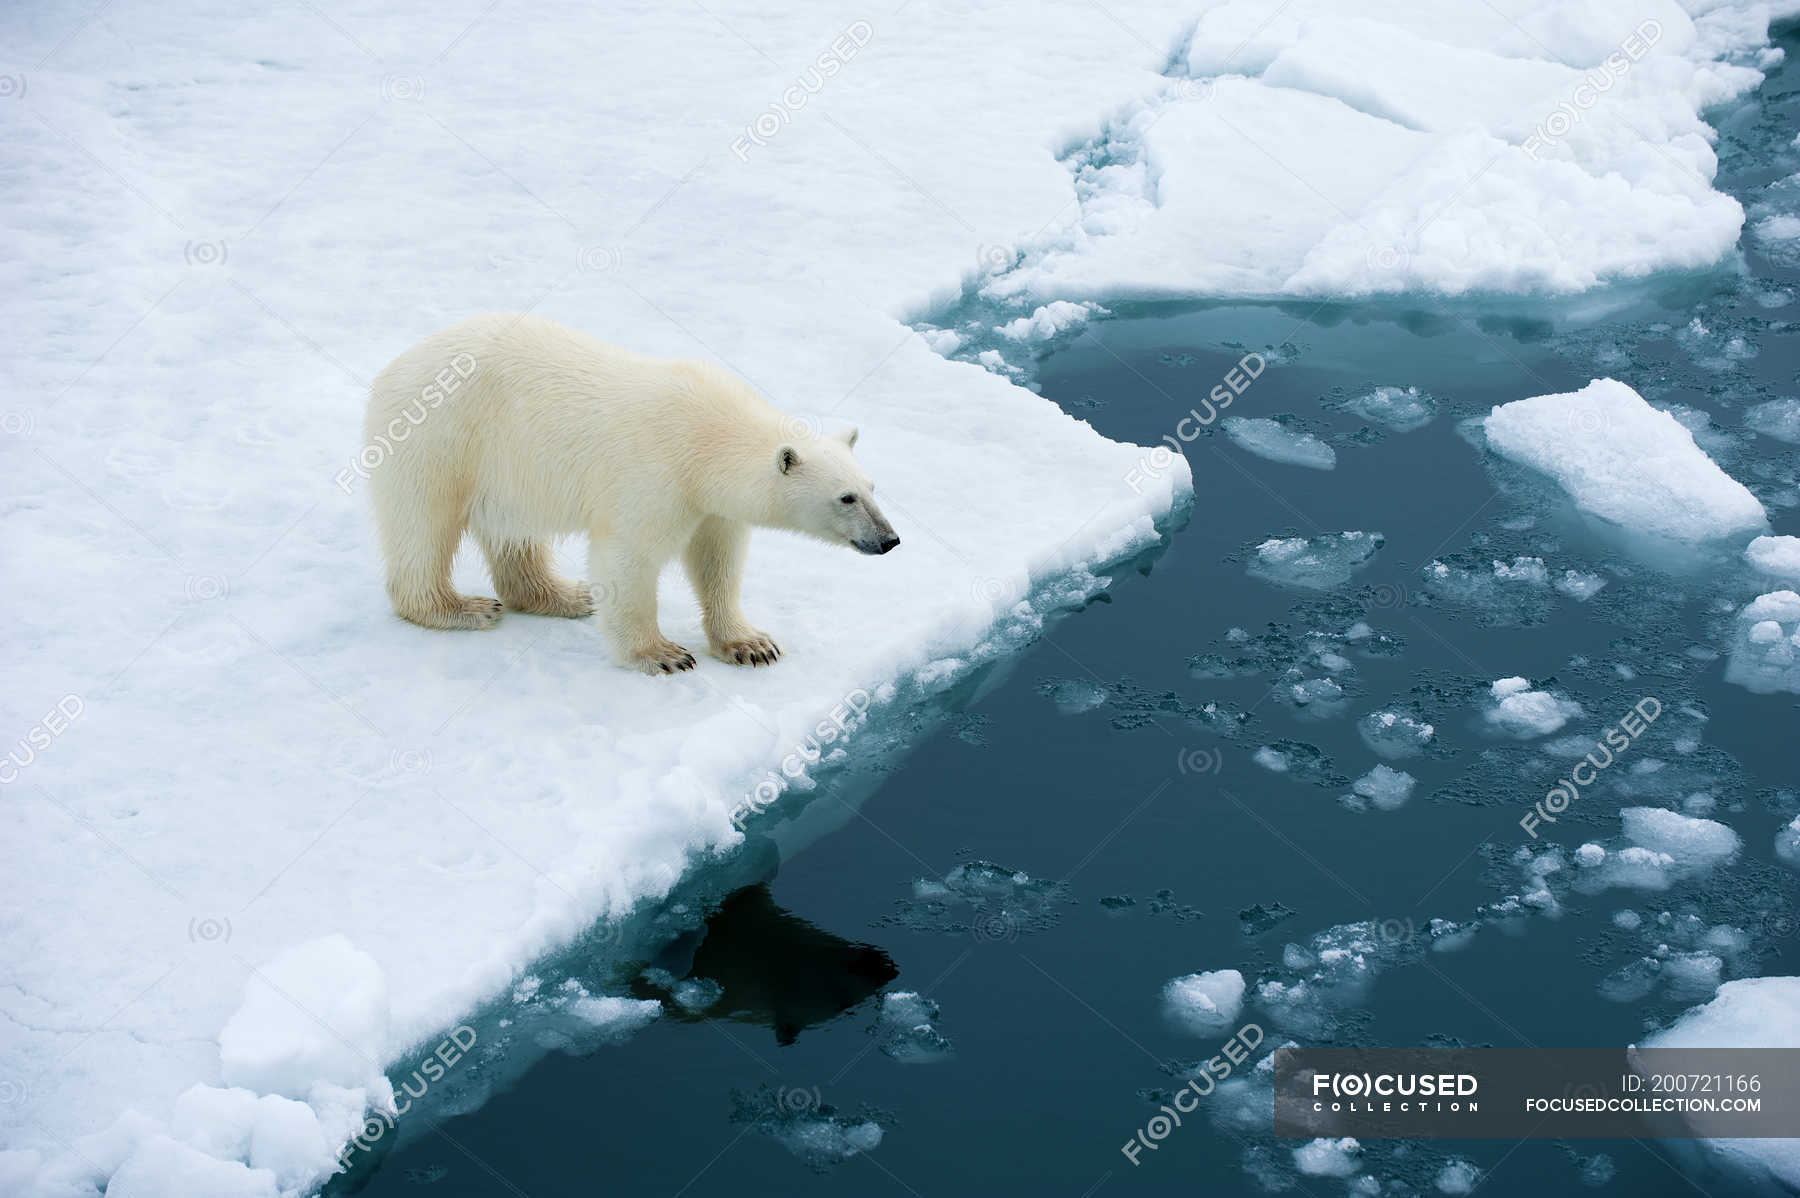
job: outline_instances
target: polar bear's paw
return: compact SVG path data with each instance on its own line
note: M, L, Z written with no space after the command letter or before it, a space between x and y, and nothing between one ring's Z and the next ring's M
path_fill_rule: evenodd
M518 611L546 616L578 619L593 615L597 609L594 598L588 586L559 580L550 585L530 592L524 595L512 595L506 602Z
M496 599L456 594L447 600L417 606L399 607L398 612L407 620L428 628L450 630L489 629L497 625L503 610L501 603Z
M630 663L647 674L671 674L693 669L696 665L696 660L692 654L676 643L664 640L630 654Z
M760 632L754 632L745 637L721 642L709 647L713 656L729 664L754 666L771 665L780 658L780 649L772 639Z

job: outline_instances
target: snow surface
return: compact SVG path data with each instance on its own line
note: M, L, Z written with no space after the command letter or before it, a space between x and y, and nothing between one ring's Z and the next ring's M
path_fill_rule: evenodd
M1696 445L1692 433L1672 415L1651 407L1634 389L1614 379L1598 379L1576 392L1538 396L1495 407L1483 422L1489 444L1500 454L1552 476L1582 510L1632 531L1689 542L1765 529L1768 520L1760 502L1742 485L1725 473Z
M1111 443L1000 375L944 359L955 333L925 338L905 325L981 280L1027 341L1076 327L1073 310L1115 294L1559 290L1717 261L1735 242L1742 212L1708 185L1716 163L1697 112L1760 81L1741 60L1799 3L1653 5L1663 36L1572 133L1527 153L1533 124L1630 34L1615 3L1541 3L1510 17L1482 6L1299 0L1270 21L1261 3L1067 3L944 14L917 4L867 24L821 4L631 9L555 6L522 20L479 0L404 12L224 9L189 1L86 13L17 5L0 13L0 40L30 77L11 97L0 209L18 252L5 264L4 548L13 561L0 727L54 730L0 805L10 859L0 1078L30 1099L0 1106L0 1190L25 1195L274 1194L316 1185L318 1143L342 1144L381 1097L380 1071L524 977L532 962L670 887L702 856L740 840L731 818L751 788L856 693L900 705L1023 643L1046 612L1106 584L1088 571L1143 546L1191 486L1186 465L1125 487L1143 450ZM641 351L720 360L805 421L860 424L859 450L907 544L879 561L759 533L745 603L787 651L778 668L647 679L610 668L595 625L510 615L486 635L430 633L388 613L355 462L366 381L417 338L479 310L534 311ZM195 1085L252 1129L197 1147L172 1131ZM779 1134L841 1156L879 1143L880 1127L822 1122ZM640 1025L648 1007L580 993L569 1009L609 1030ZM662 590L664 630L696 646L698 610L674 575ZM839 67L812 92L795 79L827 52ZM477 559L464 553L459 588L490 593ZM345 1022L328 1045L307 1006Z
M1800 1048L1800 977L1761 977L1724 982L1710 1002L1687 1011L1668 1028L1645 1037L1645 1047ZM1788 1192L1800 1189L1800 1139L1718 1139L1701 1141L1720 1162L1761 1181L1775 1180Z
M1715 135L1698 114L1760 83L1753 56L1766 45L1768 21L1795 12L1794 0L1753 4L1724 2L1443 4L1428 0L1230 0L1205 5L1164 89L1126 104L1105 130L1070 156L1080 202L1017 248L1022 262L986 284L988 297L1104 299L1201 292L1269 295L1582 290L1599 281L1713 264L1733 252L1745 216L1738 202L1713 190Z
M740 841L730 816L753 786L859 690L882 712L1021 644L1045 614L1104 585L1084 570L1142 547L1191 485L1183 462L1134 490L1122 482L1144 450L1110 443L1026 389L935 353L904 320L956 294L984 247L1041 227L1072 195L1051 147L1151 89L1187 14L1121 3L1142 45L1077 3L1026 22L999 9L942 20L925 6L895 13L762 144L732 145L859 16L819 6L634 9L565 5L520 15L459 0L414 11L115 6L101 15L29 5L0 12L0 40L30 86L6 102L4 311L17 348L4 362L0 534L11 570L0 735L10 747L71 694L77 714L5 789L7 983L0 991L0 1073L30 1099L0 1104L7 1195L264 1193L293 1179L232 1145L208 1153L169 1136L178 1097L195 1084L289 1096L342 1144L336 1101L378 1102L376 1078L595 923L664 894L704 854ZM483 310L531 310L639 351L723 361L801 419L862 428L858 451L906 545L878 560L771 533L754 538L744 606L785 648L779 666L649 679L611 668L596 624L510 615L487 634L433 633L399 622L386 607L363 483L352 473L368 379L421 336ZM686 583L672 572L663 585L663 629L692 648L704 643ZM493 594L472 549L458 563L460 589ZM345 1014L337 1051L305 1011ZM563 571L584 573L582 544L562 548Z

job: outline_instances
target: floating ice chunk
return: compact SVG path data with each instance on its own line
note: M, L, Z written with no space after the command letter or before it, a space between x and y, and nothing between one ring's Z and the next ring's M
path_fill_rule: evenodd
M1416 779L1408 773L1394 769L1384 764L1378 764L1352 785L1353 792L1379 810L1394 810L1405 804L1411 796L1416 784Z
M1800 869L1800 816L1795 819L1777 832L1774 841L1774 852L1777 858L1793 868Z
M1227 969L1192 974L1173 979L1164 986L1163 1007L1168 1018L1183 1030L1198 1035L1208 1035L1228 1029L1241 1014L1245 990L1245 980L1238 970Z
M1674 953L1662 962L1662 973L1671 999L1690 1002L1711 997L1719 986L1723 962L1718 956L1703 952Z
M1692 433L1671 415L1651 407L1631 387L1612 379L1599 379L1577 392L1539 396L1495 407L1483 421L1489 444L1501 454L1552 476L1582 510L1628 529L1682 541L1698 541L1766 527L1767 517L1756 496L1721 470L1695 443Z
M1369 714L1357 723L1358 731L1364 741L1377 755L1390 760L1409 758L1420 754L1434 737L1434 726L1405 713L1389 711L1380 711Z
M1294 703L1298 706L1306 706L1316 704L1331 704L1341 702L1344 697L1343 687L1332 678L1320 678L1304 680L1292 685L1289 692Z
M563 1009L589 1027L599 1032L604 1040L611 1042L623 1041L657 1018L662 1012L661 1003L652 999L642 1000L603 995L591 995L581 990Z
M1791 589L1766 593L1747 604L1738 614L1725 675L1726 680L1759 694L1786 691L1800 693L1800 595Z
M1018 373L1018 369L1007 362L1003 354L997 349L989 349L979 352L976 356L976 361L991 372L1006 375Z
M1745 422L1754 432L1790 443L1800 443L1800 399L1788 397L1770 401L1753 406L1745 414Z
M1003 336L1013 341L1047 341L1061 333L1084 325L1093 314L1107 314L1107 310L1090 302L1079 303L1062 300L1057 300L1038 308L1030 316L1023 316L999 327L997 331Z
M1540 585L1547 583L1548 577L1544 562L1540 557L1514 557L1510 564L1494 560L1493 567L1494 577L1503 582L1519 582Z
M947 1059L953 1055L952 1043L934 1026L939 1014L938 1004L914 992L896 991L884 994L874 1031L884 1055L906 1064L931 1063Z
M690 1013L697 1013L708 1009L724 995L721 983L705 978L693 979L689 978L676 983L671 990L671 995L677 1006Z
M1659 808L1633 807L1620 811L1623 834L1632 842L1647 849L1667 854L1683 869L1707 869L1736 857L1742 842L1735 831L1723 824Z
M1611 1156L1603 1152L1581 1161L1578 1175L1583 1185L1592 1188L1602 1188L1610 1184L1617 1172L1617 1167Z
M1790 536L1765 536L1753 539L1745 549L1745 557L1754 568L1762 573L1788 581L1800 582L1800 537Z
M380 965L339 933L295 946L252 974L246 983L244 1000L220 1033L220 1075L225 1084L302 1100L321 1081L347 1088L366 1088L372 1095L392 1097L380 1064L389 1054L389 991Z
M1312 589L1326 589L1344 584L1355 570L1365 565L1384 542L1383 534L1358 531L1347 531L1309 539L1300 537L1268 539L1257 546L1248 570L1252 575L1273 583Z
M1268 418L1225 417L1223 424L1224 430L1235 443L1250 453L1268 460L1323 470L1334 469L1336 462L1335 450L1313 435L1291 429L1277 421Z
M1566 569L1554 584L1557 591L1584 603L1606 585L1606 579L1599 575Z
M1094 709L1104 704L1108 697L1106 689L1090 681L1069 679L1045 683L1039 689L1039 693L1049 697L1060 713L1067 715L1080 714Z
M1599 995L1608 1001L1620 1003L1639 1003L1653 992L1660 977L1660 963L1651 958L1637 958L1613 970L1603 977L1597 987Z
M1282 773L1288 772L1291 768L1291 762L1285 754L1270 746L1265 745L1260 747L1252 754L1252 760L1257 764L1273 772Z
M1425 426L1435 417L1438 407L1436 400L1416 387L1384 386L1346 401L1345 408L1367 419L1386 426L1398 432L1409 432Z
M824 1102L818 1088L785 1087L778 1090L765 1086L753 1094L734 1092L732 1122L771 1136L816 1172L825 1172L854 1156L876 1149L885 1136L877 1116L839 1114L831 1104Z
M1764 977L1725 982L1709 1002L1684 1013L1668 1028L1645 1037L1645 1047L1673 1048L1694 1047L1741 1048L1800 1048L1800 977ZM1800 1139L1703 1140L1706 1150L1722 1163L1773 1190L1772 1180L1786 1192L1800 1191Z
M1439 1192L1454 1196L1467 1195L1473 1192L1481 1177L1481 1171L1470 1162L1457 1158L1446 1163L1437 1174L1434 1183Z
M1333 1177L1349 1177L1361 1168L1361 1145L1353 1136L1339 1139L1316 1138L1292 1150L1294 1162L1299 1172L1308 1176Z
M1556 732L1570 720L1584 714L1580 704L1572 700L1544 691L1533 690L1525 678L1513 677L1492 682L1489 693L1490 704L1484 711L1484 717L1490 726L1513 737L1524 739Z
M941 356L948 358L962 345L963 339L961 335L950 329L927 328L920 330L921 336L932 350Z

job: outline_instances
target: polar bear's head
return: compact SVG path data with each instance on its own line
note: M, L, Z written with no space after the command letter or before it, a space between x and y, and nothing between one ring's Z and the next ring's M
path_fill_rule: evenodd
M900 544L899 538L873 500L873 485L850 452L858 437L856 428L845 432L779 445L774 464L781 477L778 483L787 527L835 544L846 544L865 554L885 554Z

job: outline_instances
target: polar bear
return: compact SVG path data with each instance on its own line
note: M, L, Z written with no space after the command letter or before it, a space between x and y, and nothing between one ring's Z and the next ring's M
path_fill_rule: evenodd
M660 359L624 350L533 315L489 315L468 320L426 338L391 363L373 382L366 420L367 470L386 566L387 592L398 615L428 628L491 628L505 607L543 615L584 618L600 607L619 663L653 674L691 670L696 659L660 633L657 620L657 580L661 568L679 553L701 604L709 651L725 663L771 665L781 654L775 642L746 619L738 602L752 526L790 530L871 554L887 554L900 540L873 500L873 485L851 454L857 431L820 437L778 411L739 377L704 361ZM466 529L474 534L486 556L500 601L458 594L452 587L451 562ZM550 539L579 532L589 535L589 587L555 575Z

